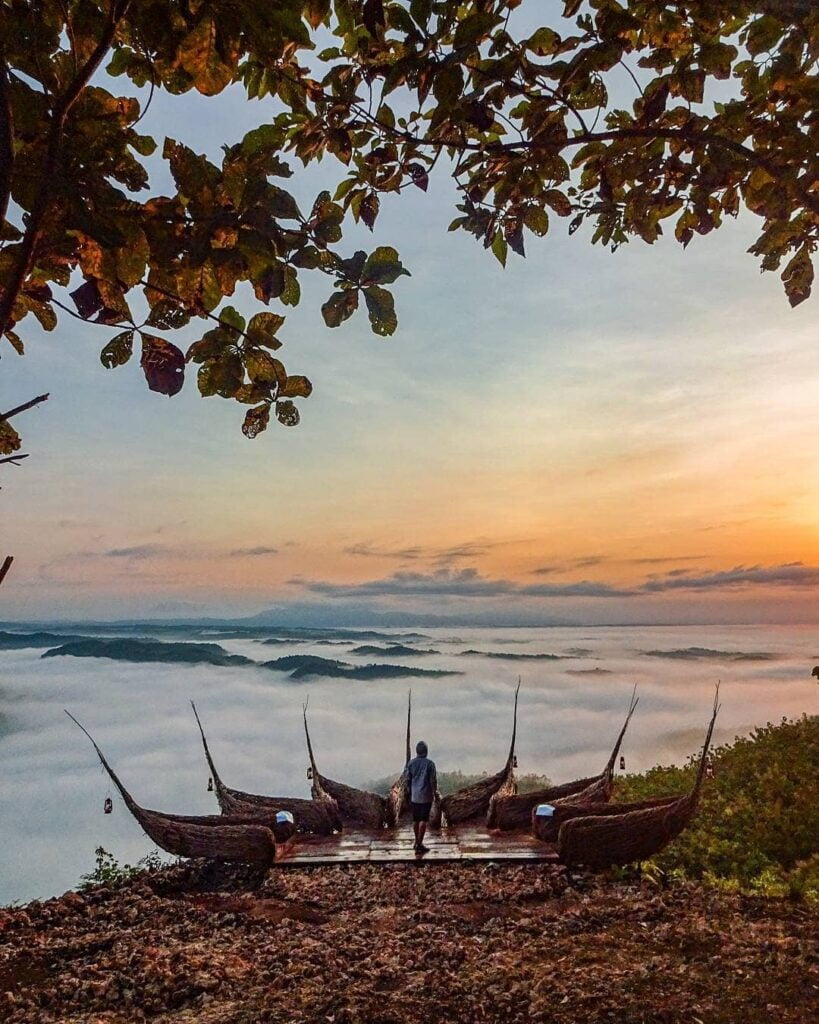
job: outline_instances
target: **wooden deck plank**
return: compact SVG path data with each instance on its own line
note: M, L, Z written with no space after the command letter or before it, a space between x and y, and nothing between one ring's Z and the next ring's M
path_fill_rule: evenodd
M505 834L487 831L482 825L466 825L427 832L425 839L428 852L421 856L415 854L412 826L403 824L395 829L377 831L349 830L332 837L296 837L277 852L276 865L280 867L298 867L366 863L438 863L452 861L530 861L556 862L555 848L524 833Z

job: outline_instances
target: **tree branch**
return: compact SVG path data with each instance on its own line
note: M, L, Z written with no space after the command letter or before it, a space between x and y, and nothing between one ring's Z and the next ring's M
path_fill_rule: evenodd
M36 397L21 405L12 409L5 413L0 413L0 421L7 421L13 417L41 403L49 398L49 394L47 393Z
M735 152L754 164L763 164L766 158L741 143L717 134L705 131L694 131L683 128L665 128L658 126L636 126L598 132L586 130L565 139L559 146L559 150L596 141L614 141L631 138L680 140L689 144L717 145ZM531 151L540 147L539 142L523 140L505 143L488 143L447 140L418 136L405 130L388 127L357 104L353 104L351 108L381 132L401 141L419 146L440 149L448 148L489 153ZM556 98L574 112L570 104L560 97Z
M51 204L54 184L62 157L63 135L66 120L72 108L101 64L111 45L121 22L131 4L131 0L114 0L107 25L97 45L85 64L58 102L53 112L46 156L43 166L41 181L30 215L15 268L0 298L0 334L8 329L12 310L31 266L40 237L42 221Z
M27 454L17 454L6 457L0 459L0 465L7 464L19 465L19 462L24 459L30 456Z
M14 159L13 143L14 131L13 114L9 89L8 69L6 64L4 55L0 53L0 227L6 219L11 192L12 175Z

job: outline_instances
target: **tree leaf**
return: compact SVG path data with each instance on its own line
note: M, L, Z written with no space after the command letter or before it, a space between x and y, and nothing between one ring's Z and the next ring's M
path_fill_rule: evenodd
M317 29L328 17L331 7L331 0L306 0L304 14L306 19L313 29Z
M382 336L389 336L393 334L397 326L397 318L394 307L394 298L389 291L376 285L364 288L364 296L373 332Z
M130 359L133 352L134 330L127 330L116 335L103 348L100 355L102 365L109 369L126 364Z
M493 236L490 248L492 252L505 269L508 249L507 241L499 229Z
M288 376L283 387L280 387L278 394L283 398L294 398L296 397L305 398L309 397L312 392L312 385L307 377L298 375Z
M216 314L221 324L225 325L239 334L244 332L246 324L245 318L232 306L225 306Z
M365 0L362 15L364 24L368 31L373 37L377 37L379 28L384 28L385 22L383 0Z
M270 403L265 403L247 411L242 427L242 431L245 436L251 439L255 438L258 434L266 430L269 423L270 413Z
M496 14L490 11L478 11L469 15L457 25L453 45L456 49L465 46L472 45L488 34L497 22L498 18Z
M540 206L533 205L526 208L524 212L524 225L535 234L539 236L543 236L547 234L549 227L549 220L548 213Z
M15 350L20 356L24 355L24 345L22 339L15 332L8 328L5 332L5 336Z
M247 374L253 383L270 385L279 383L281 379L286 380L286 374L281 363L266 352L261 349L251 349L246 351L244 361Z
M423 191L427 192L429 181L429 175L425 166L416 162L408 165L408 171L410 174L413 184Z
M276 402L276 416L278 420L282 425L290 427L297 426L300 421L300 415L297 408L292 401L288 400Z
M362 200L359 210L360 218L372 232L374 224L378 214L380 204L378 196L374 191L366 195Z
M351 316L358 307L358 291L354 289L334 292L326 302L322 305L321 310L325 323L329 327L337 327Z
M155 336L142 334L142 348L141 365L150 390L170 396L177 394L182 388L184 380L185 357L179 348L166 340Z
M244 366L240 355L234 350L228 350L218 358L209 361L200 366L197 376L197 382L200 393L205 397L216 395L226 398L233 398L244 384Z
M260 312L251 317L246 332L248 339L253 344L276 350L282 347L280 342L275 336L277 331L281 328L285 321L286 317L268 312Z
M545 203L549 206L561 217L566 217L571 215L573 211L572 203L566 195L557 189L549 189L544 194L543 198Z
M190 314L180 304L168 299L160 299L152 308L146 321L148 325L164 330L177 329L187 324L190 320Z
M790 304L793 308L810 296L814 275L814 271L807 247L803 247L787 264L781 275Z
M362 284L391 284L401 276L410 276L409 272L404 268L395 249L388 246L381 246L376 249L368 256L363 268L361 278Z
M97 281L93 279L88 279L80 286L70 293L79 314L83 319L90 319L102 308L103 304Z
M232 81L234 72L232 67L223 61L217 45L217 26L213 16L206 14L192 31L184 38L179 49L179 65L192 76L195 88L204 95L213 96L219 93Z
M5 420L0 420L0 455L9 455L20 449L21 443L19 435L9 422Z

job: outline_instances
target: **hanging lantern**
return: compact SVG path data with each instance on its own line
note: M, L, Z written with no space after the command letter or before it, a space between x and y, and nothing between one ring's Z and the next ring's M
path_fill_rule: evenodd
M312 766L311 766L307 768L306 775L308 780L312 780L313 778L313 771Z
M514 755L512 764L513 768L517 768L518 766L518 760L517 755Z
M705 777L709 779L714 778L714 768L713 763L710 758L706 762L705 773Z
M620 757L620 769L621 771L625 771L626 767L625 758L622 754Z
M212 777L208 777L207 791L209 792L213 792L214 790L214 786Z
M111 814L113 809L113 804L112 800L110 796L105 798L104 805L104 814Z

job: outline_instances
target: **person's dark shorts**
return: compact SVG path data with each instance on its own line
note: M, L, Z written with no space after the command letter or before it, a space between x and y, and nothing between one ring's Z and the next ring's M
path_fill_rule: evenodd
M432 802L431 801L421 803L411 802L413 819L414 822L427 822L429 819L431 810Z

